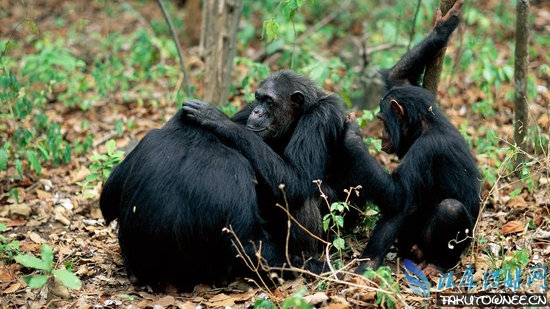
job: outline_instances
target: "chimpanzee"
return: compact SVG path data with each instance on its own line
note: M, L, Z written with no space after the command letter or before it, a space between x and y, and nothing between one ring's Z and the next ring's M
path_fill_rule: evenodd
M292 206L294 201L303 202L304 197L318 194L318 190L311 182L316 179L327 179L329 183L324 189L335 194L354 185L355 179L347 177L342 171L347 171L346 162L341 161L341 145L334 147L335 138L341 144L342 120L341 103L331 94L326 94L307 79L285 70L274 74L261 84L255 94L256 100L239 113L248 116L246 129L232 122L212 105L198 100L188 100L183 103L184 113L203 127L213 132L230 146L240 151L251 163L255 170L269 185L267 186L276 197L282 193L278 185L282 183L292 185L285 187L286 198ZM438 15L434 29L424 40L407 53L392 68L381 71L387 88L402 85L417 85L428 61L432 60L438 51L447 45L450 36L459 24L459 18L463 0L457 0L445 17ZM261 136L263 142L251 133Z
M148 284L159 290L171 286L181 289L189 289L198 283L221 282L240 276L251 275L232 243L235 238L221 230L231 228L255 265L259 262L255 251L261 250L261 258L270 266L279 267L290 261L294 266L304 266L314 272L321 272L324 263L308 259L315 256L319 248L317 241L301 229L293 226L287 243L287 214L275 206L276 202L285 205L284 193L292 215L313 234L321 235L320 197L313 180L323 178L330 153L343 133L345 115L340 100L334 95L325 93L310 80L292 72L282 71L274 73L264 81L256 92L256 102L245 108L231 120L215 109L218 126L227 130L234 125L239 135L236 144L230 142L221 134L216 135L189 120L188 105L184 105L162 128L148 133L128 156L115 168L104 186L100 201L101 210L107 222L119 218L119 241L128 274L133 283ZM265 162L251 162L249 151L266 158ZM281 106L264 112L258 103ZM288 184L282 191L279 184ZM287 245L290 258L286 257Z
M323 264L314 258L319 248L318 242L300 228L293 225L287 242L287 214L275 206L276 202L289 208L290 214L314 235L321 235L320 195L314 180L323 179L325 193L332 197L358 182L339 173L348 162L340 162L345 130L343 105L335 95L326 93L308 79L289 71L272 73L256 90L256 99L230 120L213 106L194 100L184 102L183 107L160 129L149 132L132 152L114 170L104 186L99 204L106 221L119 220L119 241L128 274L133 283L147 284L159 288L170 286L187 289L200 282L222 282L237 276L251 275L232 243L235 239L221 230L230 226L254 264L258 263L257 251L261 249L261 259L271 266L281 266L289 261L295 265L304 265L314 272L321 272ZM444 18L424 41L404 56L396 66L384 74L389 85L415 82L429 57L445 44L458 23L458 18Z
M426 274L431 275L450 268L457 263L462 253L469 245L473 227L479 211L480 197L480 176L474 159L464 139L459 132L436 106L434 96L426 89L415 86L403 86L390 89L380 103L380 112L377 117L383 122L382 150L388 153L394 153L402 160L399 166L390 174L376 161L364 146L357 123L351 119L347 120L346 148L357 163L352 178L361 179L359 183L368 188L367 195L379 206L382 216L376 225L361 258L370 260L361 264L355 271L362 274L367 267L375 268L381 265L386 254L396 239L400 254L417 262Z

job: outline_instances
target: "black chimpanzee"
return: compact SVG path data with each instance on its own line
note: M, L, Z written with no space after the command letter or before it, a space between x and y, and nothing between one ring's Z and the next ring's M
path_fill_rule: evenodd
M390 234L401 231L408 235L414 235L415 227L407 225L411 222L419 222L419 218L458 219L467 218L463 225L450 226L453 238L461 241L467 228L471 231L479 202L479 182L475 164L465 144L455 150L461 152L460 159L466 160L468 172L463 178L460 186L439 191L444 198L434 193L433 197L441 206L433 214L428 211L429 207L416 211L414 207L422 207L427 191L415 189L429 183L418 174L416 159L408 159L393 176L404 182L405 188L400 181L395 187L386 187L390 177L368 152L362 153L366 149L362 143L338 147L327 148L338 135L337 131L327 140L328 128L336 129L336 119L311 112L310 105L304 103L303 93L286 92L293 105L281 104L278 87L283 85L279 77L272 80L259 86L248 123L248 131L232 122L214 107L206 103L195 100L185 101L183 108L188 116L213 132L231 147L238 149L249 161L260 178L267 183L275 196L280 192L277 185L281 183L288 184L285 188L291 206L299 208L305 197L314 200L319 192L312 187L311 168L325 183L324 192L330 192L329 197L334 200L343 197L339 194L345 189L358 184L362 184L361 196L352 200L359 205L369 198L380 205L385 216L379 224L363 256L373 258L372 262L359 266L358 271L363 271L366 265L379 265L396 237ZM427 62L432 59L438 50L446 45L450 35L457 26L463 1L457 1L445 17L438 16L434 30L419 44L400 59L398 63L390 69L382 72L391 94L398 86L418 85ZM418 257L425 256L422 260L437 266L448 267L470 242L465 240L456 245L452 256L442 249L438 241L444 241L447 247L447 234L440 239L434 240L430 243L418 243L417 236L410 238ZM404 134L391 134L392 139L400 149L382 148L389 152L396 152L401 158L415 140L422 127L411 124L402 117ZM284 124L272 126L271 121L290 121L287 126L292 134L279 136L275 139L266 134L272 127L281 128ZM455 180L454 173L447 173L443 180L435 179L434 189L439 185L444 187L449 184L448 179ZM430 179L436 177L438 168L452 167L454 163L461 167L462 162L436 164L436 170L428 173ZM428 232L446 232L434 223ZM263 137L267 145L254 138L250 130ZM442 200L455 197L464 202L464 208L451 200ZM414 156L431 154L432 149L428 147L428 152L414 152ZM455 138L458 131L451 126L454 131L444 133ZM321 159L315 152L329 149ZM318 128L322 123L326 123L331 118L329 127ZM434 99L429 96L421 96L417 101ZM468 196L459 195L463 187ZM274 201L269 201L267 208L272 208ZM433 256L444 257L443 261L436 260ZM435 204L430 200L426 202L435 208ZM402 238L401 243L406 245L407 238ZM283 89L293 89L288 83ZM431 249L441 250L441 254L435 253ZM464 141L458 133L459 144ZM471 182L466 186L461 186L464 181ZM383 108L380 116L388 112ZM319 142L321 136L326 138L323 142ZM383 142L389 142L386 134ZM316 145L321 148L313 148L308 145ZM391 129L399 129L392 124ZM316 142L308 142L311 137ZM408 166L414 167L409 172ZM317 117L313 122L312 115ZM386 224L384 220L393 224Z
M190 100L160 129L151 131L112 173L105 185L100 200L100 206L106 221L119 220L119 241L128 274L132 282L151 285L160 288L170 285L187 290L197 283L217 282L251 274L232 244L234 238L221 230L230 226L254 264L258 263L257 251L261 250L261 257L269 266L281 266L288 262L319 272L324 265L316 260L304 261L317 255L319 245L309 234L293 225L287 242L287 215L274 204L288 205L291 215L313 234L321 235L320 195L313 180L321 179L330 197L359 182L340 173L349 162L340 162L345 130L343 105L335 95L326 93L308 79L288 71L281 71L273 74L260 84L254 101L230 120L214 107L200 101ZM458 16L442 20L425 40L404 56L396 66L384 74L389 86L404 83L415 83L431 55L444 46L458 23Z
M462 253L469 245L472 231L479 211L480 197L480 176L475 161L464 139L459 132L436 106L434 96L426 89L415 86L403 86L390 89L380 103L380 111L378 118L382 120L384 127L382 137L382 150L388 153L394 153L402 160L399 166L390 174L373 158L362 142L359 129L355 121L347 120L346 148L357 163L352 178L361 179L360 183L368 189L368 195L380 208L382 216L378 222L361 257L371 259L361 264L355 271L360 274L368 267L376 268L381 265L386 254L396 238L400 254L417 262L426 274L435 274L439 271L448 269L457 263Z
M313 180L323 178L330 154L337 145L338 137L343 136L344 112L340 100L334 95L325 93L309 79L288 71L275 72L259 85L254 102L240 112L231 120L216 109L205 111L205 117L213 116L220 132L235 132L236 137L234 141L222 134L216 134L197 125L196 121L188 120L189 101L160 129L149 132L123 162L116 167L105 184L100 200L100 207L107 222L119 218L119 241L128 274L133 283L148 284L160 289L170 285L186 290L198 283L218 282L231 279L236 276L251 275L232 243L234 238L221 230L230 226L254 264L258 264L257 251L261 250L261 257L269 266L280 267L289 261L296 266L304 266L315 272L320 272L324 263L303 260L317 255L319 247L316 240L302 230L293 226L288 244L289 260L286 256L287 214L275 206L276 202L285 205L279 184L289 184L284 188L287 204L292 205L290 212L303 226L316 235L321 234L320 197ZM266 160L250 160L257 156Z

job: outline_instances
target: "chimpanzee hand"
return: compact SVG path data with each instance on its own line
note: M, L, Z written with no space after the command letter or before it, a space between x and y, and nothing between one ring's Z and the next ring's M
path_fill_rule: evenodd
M230 122L229 118L214 106L208 103L199 100L193 99L183 101L182 110L186 118L195 122L201 125L209 128L217 126L227 121Z
M456 0L453 6L449 10L443 18L441 15L442 14L439 8L436 13L434 30L440 35L444 37L448 37L455 30L458 25L460 21L461 9L465 0Z
M353 144L362 143L362 137L361 130L356 120L356 116L355 113L351 113L346 116L346 117L344 125L345 127L345 143L349 143Z

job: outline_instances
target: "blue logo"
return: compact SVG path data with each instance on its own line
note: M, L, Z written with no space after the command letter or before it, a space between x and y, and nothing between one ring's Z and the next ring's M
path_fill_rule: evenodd
M421 269L420 269L413 263L409 259L404 259L404 267L406 271L405 274L406 279L409 286L413 292L425 298L430 298L430 284L427 278L424 274Z

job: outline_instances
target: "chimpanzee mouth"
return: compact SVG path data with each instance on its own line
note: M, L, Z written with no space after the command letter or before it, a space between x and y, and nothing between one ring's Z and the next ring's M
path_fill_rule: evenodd
M266 130L266 128L264 127L260 127L246 126L247 129L254 132L261 132Z

